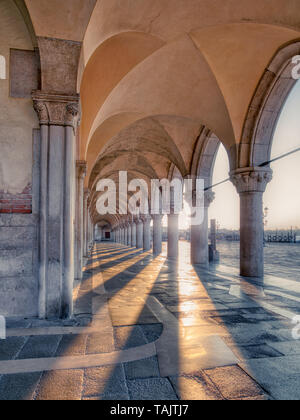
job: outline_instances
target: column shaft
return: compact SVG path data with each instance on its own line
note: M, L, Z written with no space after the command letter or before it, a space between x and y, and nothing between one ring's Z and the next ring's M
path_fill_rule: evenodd
M137 232L136 225L133 221L132 226L132 232L131 245L132 247L136 247L136 243L137 235L136 230Z
M252 192L248 193L241 193L240 197L240 267L242 276L251 277L262 277L264 273L264 258L263 235L263 194L258 192Z
M179 250L179 231L178 222L179 218L177 214L171 214L169 215L168 216L168 258L170 258L174 259L178 258Z
M153 254L156 255L160 255L162 252L162 218L160 215L157 215L153 216Z
M257 168L244 168L231 172L231 179L240 195L240 270L242 276L249 277L263 277L264 273L264 257L263 236L264 232L263 221L263 194L268 183L272 178L272 172L270 168L266 167L261 167Z
M66 149L65 147L67 157L65 165L65 169L64 210L64 218L63 222L64 234L64 275L62 299L62 317L67 318L71 317L73 312L73 296L74 274L74 233L75 211L75 135L73 128L69 126L65 128Z
M150 250L151 248L151 218L149 217L145 217L143 220L143 250L146 252Z
M75 265L76 273L75 277L80 280L82 279L83 259L83 231L84 233L83 224L83 211L84 189L84 177L86 173L86 162L77 162L77 187L76 210L76 228L75 232L76 238L76 258Z
M200 264L206 266L209 262L209 255L208 232L208 208L204 208L204 219L202 225L191 225L191 264Z
M139 249L143 248L143 223L142 221L138 221L136 227L136 234L137 232L136 239L136 248Z

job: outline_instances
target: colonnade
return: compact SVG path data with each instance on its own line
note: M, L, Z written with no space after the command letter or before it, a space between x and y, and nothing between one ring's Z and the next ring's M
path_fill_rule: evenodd
M263 239L263 194L269 181L272 177L272 171L268 168L244 168L231 173L231 180L236 187L240 197L241 214L240 223L241 244L240 257L240 271L242 276L249 277L262 277L264 270ZM152 249L154 256L160 255L162 251L162 238L163 234L162 221L163 215L128 217L120 218L119 223L112 226L111 235L111 241L147 252ZM90 211L90 192L82 186L86 170L85 162L77 162L77 199L75 236L76 240L75 259L75 272L78 279L82 278L83 259L88 256L94 241L95 230ZM209 248L208 209L214 198L214 193L206 190L204 198L204 215L202 224L191 226L191 263L205 267L209 265ZM168 258L177 260L179 253L179 215L172 212L168 216ZM151 218L154 222L151 236Z
M142 249L146 252L151 250L151 216L144 216L142 217L136 217L129 220L121 221L119 225L113 228L112 233L112 241L120 244L138 249ZM154 216L155 222L153 226L153 251L156 255L161 253L162 249L162 216L157 216L159 217Z
M234 171L230 174L232 182L236 187L240 197L240 272L243 277L263 277L264 271L264 260L263 237L264 232L263 221L263 195L267 185L272 180L272 171L266 167L260 168L245 168ZM147 251L151 250L151 218L146 216L133 219L130 221L127 220L114 227L114 241L118 243ZM210 205L214 199L214 193L209 190L204 193L204 209L203 220L201 224L191 226L191 263L197 265L207 267L209 263L209 247L208 210ZM168 215L168 258L177 260L179 252L179 215L172 212ZM162 253L162 215L152 215L153 223L153 229L152 248L154 256Z

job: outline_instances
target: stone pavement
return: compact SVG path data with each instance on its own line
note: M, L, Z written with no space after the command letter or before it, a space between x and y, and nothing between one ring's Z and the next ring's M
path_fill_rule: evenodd
M264 249L265 263L265 274L276 276L283 278L288 278L296 281L300 281L299 271L300 263L300 244L290 243L267 243ZM239 255L240 251L239 246L240 246L239 242L234 242L220 241L217 245L220 255L220 262L221 264L238 268L239 266ZM184 245L188 247L188 244Z
M224 399L237 400L300 399L300 342L292 338L293 318L300 313L300 283L268 274L263 282L240 278L237 269L222 264L211 267L210 271L188 264L188 245L181 242L179 262L166 260L165 255L155 258L149 253L111 243L96 244L85 270L83 281L74 287L75 315L73 320L64 322L31 320L8 320L7 340L0 342L0 400L8 399L145 400L220 400Z

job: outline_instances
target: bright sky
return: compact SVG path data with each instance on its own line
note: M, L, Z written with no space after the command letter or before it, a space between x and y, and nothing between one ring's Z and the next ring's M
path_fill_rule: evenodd
M272 182L268 185L267 190L264 196L264 206L269 207L268 226L269 229L297 227L300 228L300 152L297 153L273 164L272 167L274 174ZM272 152L272 158L279 156L300 146L300 82L298 82L289 97L280 117L274 137ZM229 182L219 187L215 188L216 198L209 211L209 217L217 219L221 228L235 229L239 229L239 198L235 189L232 184ZM213 184L228 178L229 167L227 154L223 146L222 146L217 156Z

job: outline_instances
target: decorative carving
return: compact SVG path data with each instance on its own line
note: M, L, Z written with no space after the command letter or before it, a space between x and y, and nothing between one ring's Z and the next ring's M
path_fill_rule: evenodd
M84 199L87 204L90 196L90 190L86 188L84 190Z
M140 225L139 224L143 223L142 219L138 216L135 216L134 218L134 222L136 225Z
M244 169L239 169L231 173L231 180L237 189L239 194L249 192L257 192L264 193L267 185L272 179L272 170L269 168L242 168Z
M149 214L141 214L140 216L140 220L141 219L143 223L145 223L152 220L151 219L151 218Z
M33 106L38 116L40 124L42 125L44 124L48 124L49 120L49 117L47 108L45 103L39 100L34 101Z
M201 193L200 197L198 198L199 202L201 199L201 207L203 204L205 208L208 208L215 198L215 194L212 190L208 190L204 192L204 194ZM185 197L189 204L192 202L192 206L195 208L197 204L197 192L198 191L194 190L189 194L187 193L186 192Z
M211 190L207 190L209 191L205 191L204 196L204 207L207 208L211 205L215 198L215 193Z
M158 221L162 221L163 215L159 214L154 214L151 216L153 220Z
M41 125L49 125L70 126L74 128L74 131L77 127L77 120L79 113L79 95L72 96L62 95L49 93L40 91L33 92L33 98L34 108L36 111Z
M85 161L77 161L76 164L77 170L77 174L78 178L83 179L85 178L87 171L87 162Z
M66 124L75 128L78 124L77 118L79 115L79 104L77 103L71 103L66 105L66 118L65 122Z

